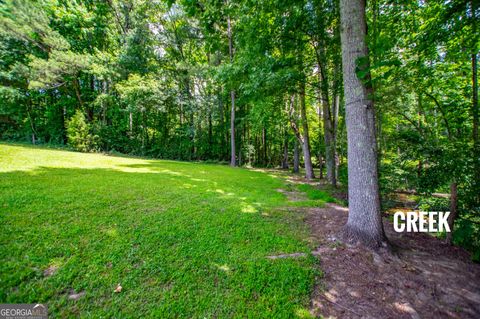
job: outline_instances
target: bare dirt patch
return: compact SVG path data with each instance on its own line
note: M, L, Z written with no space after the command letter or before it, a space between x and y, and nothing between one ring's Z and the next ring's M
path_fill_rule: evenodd
M292 190L292 191L287 190L283 189L277 189L277 191L285 195L289 201L295 202L300 201L306 200L307 198L305 194L297 191Z
M472 262L469 253L462 248L448 245L441 240L427 234L417 233L396 233L388 220L384 219L385 232L393 248L393 254L374 252L362 246L348 246L340 242L336 237L347 220L348 208L333 204L328 204L322 208L295 207L287 209L306 212L306 221L312 232L311 239L318 247L311 253L320 260L320 267L324 274L323 278L318 279L311 300L310 310L313 315L330 318L480 318L480 265ZM341 202L346 202L346 192L340 188L334 190L321 181L311 183L327 191ZM279 190L291 201L299 201L305 194L290 190ZM307 182L300 176L292 176L284 173L287 183L298 184ZM305 257L301 252L287 255L270 256L267 258L294 258ZM410 209L417 204L414 201L398 198L399 203Z
M377 254L363 247L346 246L336 240L336 235L347 220L348 209L337 205L329 204L324 208L308 208L307 222L311 227L313 235L318 243L318 247L314 255L319 256L321 268L325 275L317 284L312 296L311 307L312 315L337 318L480 318L480 265L471 262L468 253L462 249L444 244L441 240L425 234L415 233L395 233L389 221L384 221L385 230L395 250L394 254Z

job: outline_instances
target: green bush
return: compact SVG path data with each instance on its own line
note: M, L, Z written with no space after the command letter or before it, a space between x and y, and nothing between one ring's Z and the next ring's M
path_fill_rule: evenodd
M86 121L85 117L82 111L77 110L75 114L67 123L67 133L68 145L79 151L86 152L96 151L96 141L97 139L95 135L91 134L91 130L89 125Z
M419 201L418 206L421 211L441 211L445 212L450 210L450 205L449 200L448 198L426 197L422 197Z
M477 212L473 210L471 211L459 207L458 214L455 222L453 238L453 242L469 251L472 255L472 260L480 263L480 219ZM419 204L419 209L422 211L450 211L450 204L448 198L425 197L420 199ZM443 239L445 236L445 232L439 236Z

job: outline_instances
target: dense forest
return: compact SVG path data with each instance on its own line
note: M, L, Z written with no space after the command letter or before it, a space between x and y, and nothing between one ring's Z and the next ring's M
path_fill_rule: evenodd
M452 211L455 218L455 236L446 238L477 252L474 258L480 259L480 156L477 63L480 39L478 2L469 0L449 1L440 0L418 1L372 0L363 8L366 30L352 22L351 27L364 35L365 52L354 57L348 49L349 42L341 34L351 21L339 13L356 12L357 8L348 8L348 1L327 0L259 1L204 0L200 1L88 0L0 0L0 139L7 140L65 145L83 152L116 152L167 159L228 162L231 166L278 167L299 171L301 165L307 179L324 178L333 185L345 187L348 183L370 178L368 174L349 180L347 168L349 145L357 145L353 152L362 152L379 180L382 209L388 208L390 195L399 190L418 194L420 210ZM365 121L372 125L372 135L362 141L347 139L348 106L359 102L346 95L356 78L365 90ZM354 64L346 65L348 55ZM435 192L450 196L431 196Z

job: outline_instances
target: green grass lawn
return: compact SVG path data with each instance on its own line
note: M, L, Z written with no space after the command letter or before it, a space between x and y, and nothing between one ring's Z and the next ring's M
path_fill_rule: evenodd
M0 144L0 303L46 303L52 317L116 317L245 318L287 318L308 316L309 295L313 287L316 268L314 257L270 260L265 256L283 253L309 252L308 231L299 212L290 212L282 207L288 206L287 199L275 189L284 187L284 180L265 173L217 165L87 154L18 145ZM68 299L72 293L83 293L82 297L76 300ZM113 292L119 282L123 288L120 293ZM45 274L49 268L54 274Z

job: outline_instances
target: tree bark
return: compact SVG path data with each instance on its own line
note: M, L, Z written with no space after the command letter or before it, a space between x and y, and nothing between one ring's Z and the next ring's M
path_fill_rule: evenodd
M297 139L295 139L294 150L294 154L293 169L293 173L299 173L299 150L298 143Z
M319 166L319 179L323 179L323 160L321 152L318 156Z
M365 70L368 66L368 51L366 43L366 33L365 0L340 0L342 58L344 89L346 104L346 118L348 149L348 184L349 214L347 223L343 230L343 237L350 242L360 242L371 248L379 248L387 244L382 222L378 182L375 113L373 103L368 93L367 87L357 75L357 67Z

